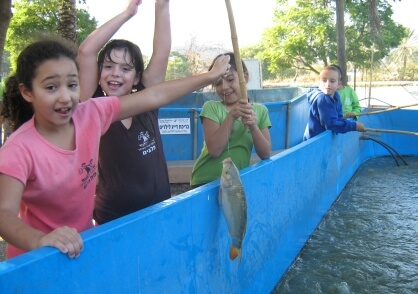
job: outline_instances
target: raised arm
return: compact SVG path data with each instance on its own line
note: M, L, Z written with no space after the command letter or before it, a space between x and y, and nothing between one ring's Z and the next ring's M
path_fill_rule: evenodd
M228 55L218 58L214 66L209 72L203 73L180 79L163 82L132 94L120 97L121 111L119 117L115 120L121 120L145 112L155 109L174 101L189 93L202 88L214 82L227 72L230 68Z
M102 47L106 44L124 23L137 13L138 7L142 2L142 0L129 0L127 6L123 11L91 33L81 44L78 51L79 74L80 86L80 100L85 101L91 98L97 88L99 79L99 71L97 63L97 56Z
M155 24L154 29L153 52L149 63L143 74L142 82L145 87L148 87L161 82L165 80L167 68L171 47L171 28L170 23L169 0L156 0L155 7Z

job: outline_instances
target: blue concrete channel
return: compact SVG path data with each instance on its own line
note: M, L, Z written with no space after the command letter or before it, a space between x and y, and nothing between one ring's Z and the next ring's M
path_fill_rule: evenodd
M226 223L218 203L219 180L181 194L163 202L84 232L82 236L86 247L79 258L71 259L52 248L41 248L0 263L0 293L218 293L270 293L293 262L322 219L361 164L369 158L388 155L388 151L374 141L361 139L362 134L357 132L337 135L327 131L306 142L301 142L307 114L306 95L300 94L286 101L264 102L269 108L273 124L272 135L274 148L283 151L240 171L247 198L248 212L248 221L241 262L231 261L228 256L230 241ZM413 132L418 124L418 110L401 110L360 117L367 127L379 129L395 129ZM166 137L164 144L168 146L166 157L173 156L170 160L193 159L193 150L199 146L199 142L193 144L193 133L201 134L200 126L190 124L189 148L180 137ZM418 137L381 132L380 140L393 147L402 155L418 155ZM169 107L160 111L161 119L170 114L174 118L181 117L196 106L176 113L168 109L180 107ZM194 115L189 112L191 122Z

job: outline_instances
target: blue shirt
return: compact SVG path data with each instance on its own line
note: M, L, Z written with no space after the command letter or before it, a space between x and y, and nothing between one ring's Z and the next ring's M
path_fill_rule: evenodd
M310 106L308 122L303 139L304 141L317 135L327 130L330 130L336 133L344 133L356 130L356 122L354 121L343 118L342 105L338 92L335 93L333 97L324 93L318 88L310 88L307 92L308 102Z

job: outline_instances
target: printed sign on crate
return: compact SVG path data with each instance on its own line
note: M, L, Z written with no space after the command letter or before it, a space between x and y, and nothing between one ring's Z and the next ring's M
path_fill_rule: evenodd
M162 135L173 134L190 134L190 118L168 118L164 119L159 119L159 124L160 132Z

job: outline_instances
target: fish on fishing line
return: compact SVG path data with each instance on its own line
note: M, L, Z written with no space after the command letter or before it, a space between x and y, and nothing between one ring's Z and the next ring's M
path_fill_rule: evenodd
M229 254L230 259L233 260L238 257L239 265L241 261L242 251L242 243L246 232L247 218L247 206L245 193L238 169L229 157L222 161L223 167L220 180L219 201L220 204L227 223L228 229L231 239L231 244Z

